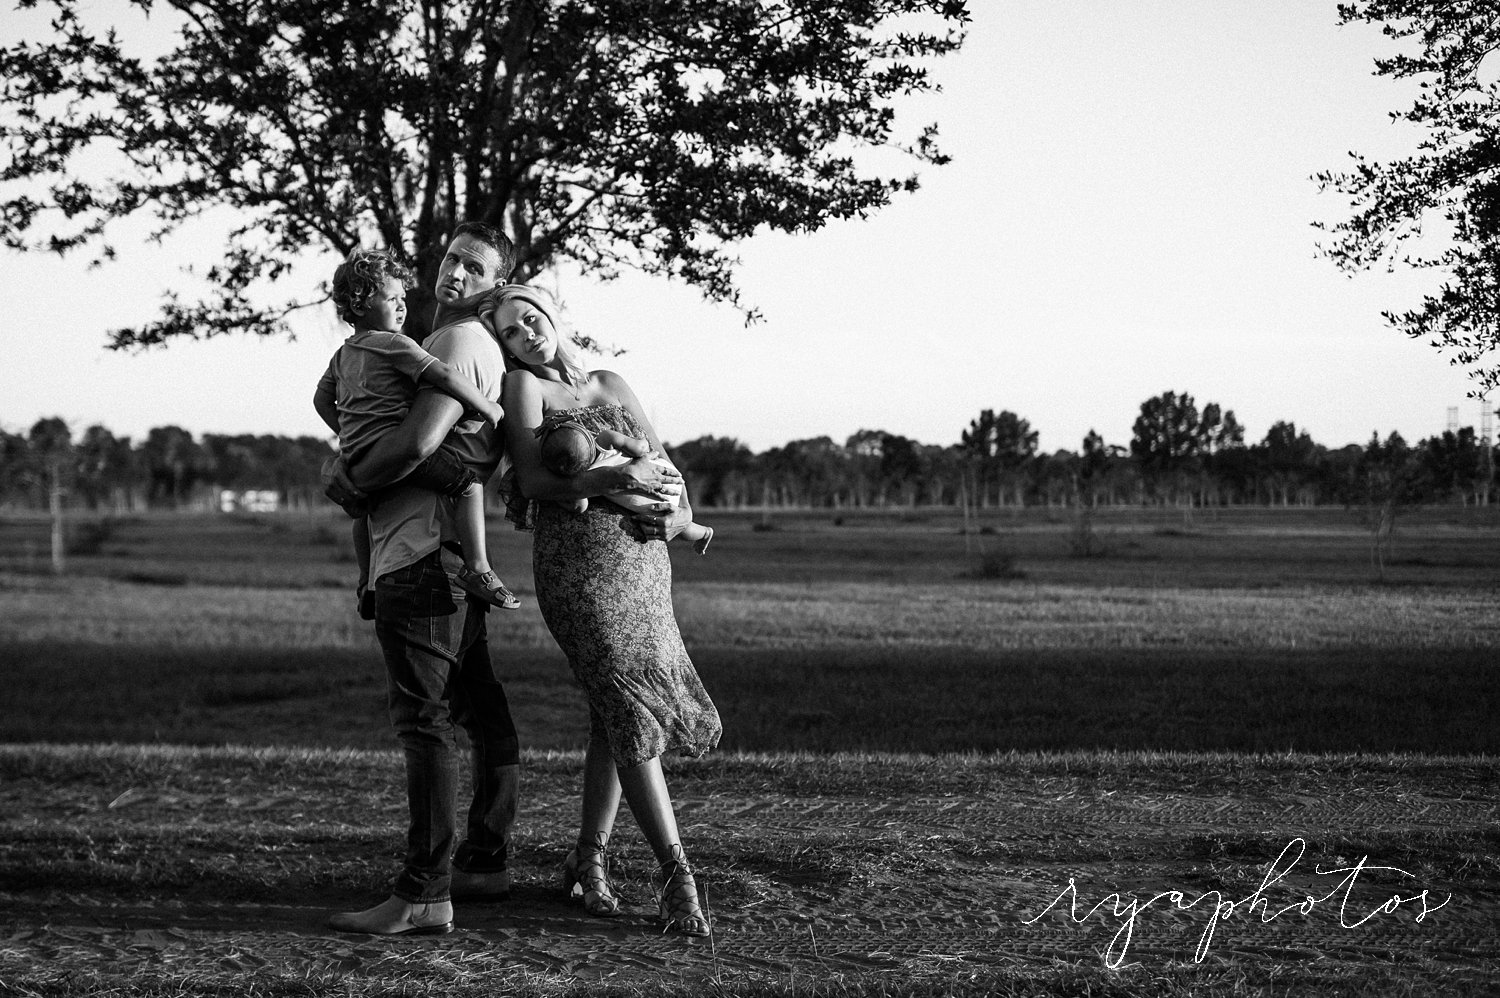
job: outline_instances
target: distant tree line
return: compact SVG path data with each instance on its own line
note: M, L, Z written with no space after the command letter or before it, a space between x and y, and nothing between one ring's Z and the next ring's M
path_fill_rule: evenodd
M716 507L819 507L830 508L948 506L987 509L1041 505L1096 508L1102 506L1351 505L1379 512L1417 503L1487 504L1496 497L1494 468L1500 453L1469 426L1409 444L1397 433L1334 449L1316 443L1292 422L1276 422L1259 442L1249 443L1232 410L1170 391L1142 403L1128 445L1111 444L1091 429L1077 451L1038 452L1038 433L1014 411L985 409L948 445L926 444L882 430L861 430L840 443L827 436L796 440L757 454L732 437L703 436L667 448L689 478L695 504ZM323 505L320 469L334 448L326 438L306 436L192 434L176 425L154 428L141 441L117 437L103 425L92 425L76 438L62 418L41 419L25 435L0 431L0 506L43 509L66 493L69 506L105 512L212 506L222 490L272 490L292 509Z
M203 507L216 504L220 490L271 490L279 493L284 503L297 509L324 503L320 474L322 464L334 451L328 439L302 436L204 434L200 439L178 426L155 427L140 441L118 436L102 425L91 425L76 440L64 420L54 417L38 421L25 436L0 430L0 505L25 508L45 508L49 495L61 489L69 494L71 507L106 512Z

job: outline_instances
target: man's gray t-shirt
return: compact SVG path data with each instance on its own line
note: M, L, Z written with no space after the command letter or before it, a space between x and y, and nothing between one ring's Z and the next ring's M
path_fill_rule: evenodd
M456 539L452 523L452 501L420 487L401 486L384 493L369 518L372 544L371 579L375 579L413 563L437 550L443 542ZM421 346L471 380L487 398L499 398L505 363L500 348L485 326L475 318L467 317L437 330ZM499 432L480 420L461 421L447 437L461 458L477 473L480 482L488 482L499 465L504 445Z

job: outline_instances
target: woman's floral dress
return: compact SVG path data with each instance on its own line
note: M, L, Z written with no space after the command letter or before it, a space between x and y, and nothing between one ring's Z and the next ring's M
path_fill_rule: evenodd
M511 488L507 515L522 529L534 529L533 561L537 602L548 627L565 654L590 706L591 737L606 739L616 764L628 768L674 750L696 757L716 746L722 730L718 713L701 682L683 644L672 609L670 560L663 539L641 541L632 533L624 510L598 497L583 514L574 514L555 502L526 502ZM548 423L564 419L580 422L591 433L610 428L638 437L645 436L629 412L619 405L605 404L548 413Z

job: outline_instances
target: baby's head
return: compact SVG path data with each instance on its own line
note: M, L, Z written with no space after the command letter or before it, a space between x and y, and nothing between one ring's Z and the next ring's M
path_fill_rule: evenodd
M358 250L336 269L333 279L332 296L341 320L355 326L377 303L388 283L394 281L404 291L414 287L414 276L408 268L389 252L377 250Z
M544 430L540 444L542 465L554 473L567 478L588 469L597 457L597 445L594 436L578 423L569 421L556 424Z

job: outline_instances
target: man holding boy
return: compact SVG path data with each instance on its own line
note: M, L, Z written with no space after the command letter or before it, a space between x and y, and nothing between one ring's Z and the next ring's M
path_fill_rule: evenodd
M452 898L502 898L511 888L506 856L518 802L519 746L505 691L489 659L484 605L464 598L454 581L461 562L447 502L435 492L403 485L384 492L370 514L376 631L387 667L390 717L404 752L410 820L404 866L390 898L370 909L333 915L329 924L339 930L386 935L443 933L452 930ZM459 225L442 260L434 290L438 303L433 332L422 346L469 378L489 398L500 396L504 365L499 346L471 311L475 301L509 278L516 254L508 237L483 222ZM365 492L397 482L437 448L464 416L463 404L438 390L420 390L402 425L377 441L355 467L340 470L348 483ZM450 438L482 483L494 474L503 453L503 436L486 425ZM471 744L474 792L462 841L458 842L458 725L467 731Z

